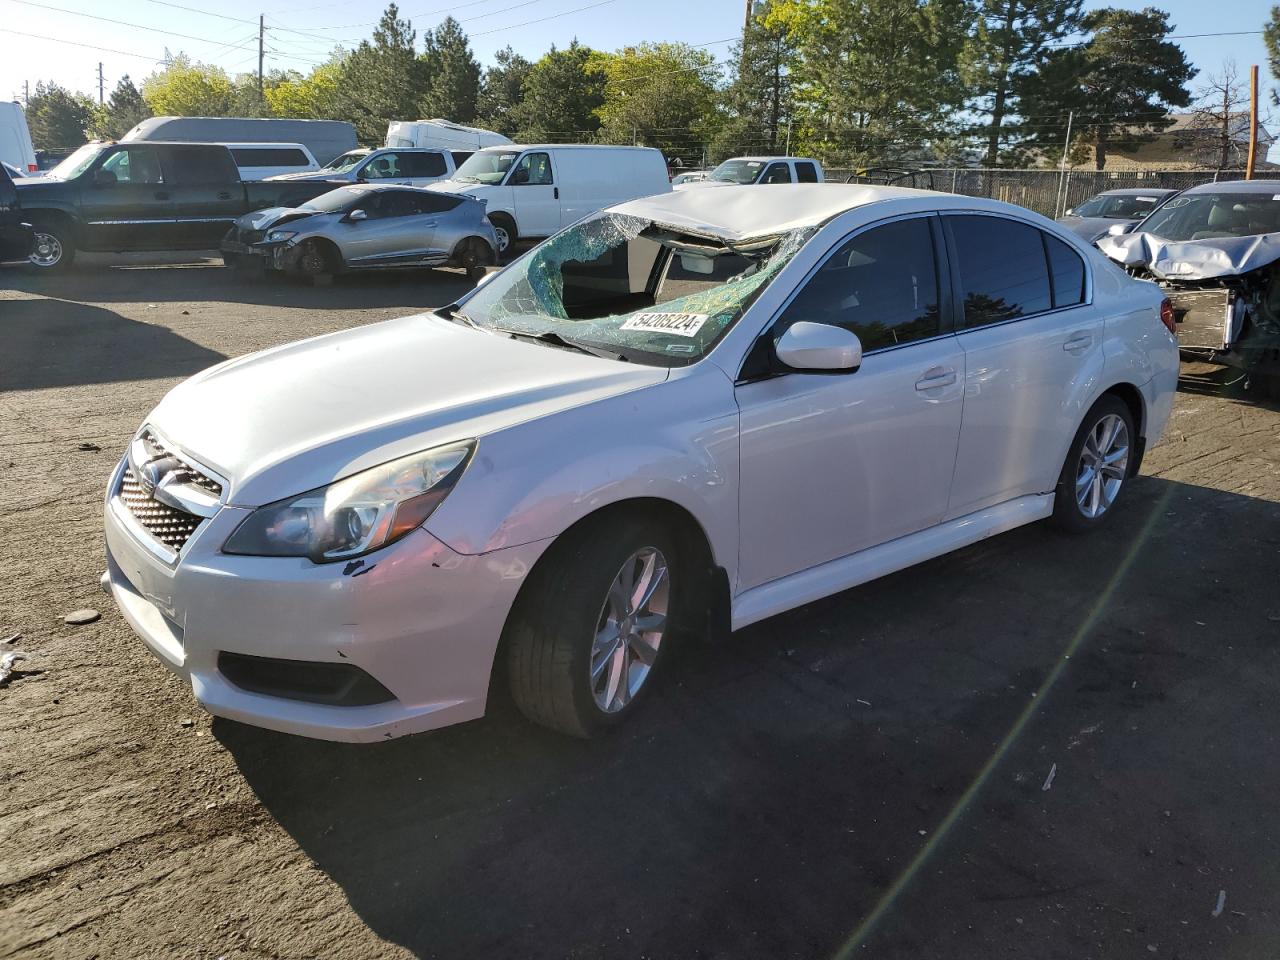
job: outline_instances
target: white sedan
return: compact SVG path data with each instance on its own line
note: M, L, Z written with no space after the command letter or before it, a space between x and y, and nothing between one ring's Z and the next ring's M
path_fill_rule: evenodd
M107 590L152 652L191 683L200 705L220 716L311 737L368 742L481 717L499 658L518 706L535 721L584 737L625 719L659 680L671 646L701 635L732 643L729 631L1029 522L1050 518L1073 532L1103 527L1171 412L1179 365L1171 312L1155 285L1134 280L1068 231L1027 210L998 202L903 189L826 184L679 192L624 203L561 231L450 307L231 359L179 385L151 412L115 472L106 495Z

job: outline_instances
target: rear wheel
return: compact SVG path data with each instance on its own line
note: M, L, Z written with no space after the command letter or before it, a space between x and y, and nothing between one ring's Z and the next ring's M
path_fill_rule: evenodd
M458 262L465 270L468 276L473 282L477 282L485 275L487 267L493 265L496 259L495 253L486 241L478 237L473 237L464 241L457 257Z
M629 517L592 525L572 534L538 565L512 614L505 633L512 698L528 719L575 736L588 737L624 720L652 686L654 677L668 653L672 631L680 627L689 602L689 584L676 540L660 526Z
M76 250L69 230L61 224L46 223L34 225L34 248L28 260L34 266L42 270L55 271L65 270L74 262Z
M316 286L328 286L337 270L336 253L324 243L316 240L309 240L304 243L299 253L297 264L300 274Z
M1057 484L1053 517L1055 524L1068 532L1081 533L1095 529L1109 518L1127 480L1136 436L1132 413L1124 402L1112 395L1105 395L1090 409L1073 440Z

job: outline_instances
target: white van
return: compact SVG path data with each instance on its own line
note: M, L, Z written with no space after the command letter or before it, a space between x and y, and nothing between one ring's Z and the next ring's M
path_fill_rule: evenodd
M23 107L18 102L0 102L0 160L25 173L34 174L38 172L38 166Z
M480 149L461 165L452 178L433 184L427 189L465 194L487 202L487 212L497 234L500 254L519 238L543 238L603 208L640 197L672 191L663 154L654 148L595 145L513 145Z
M503 135L483 129L465 126L441 119L410 121L390 121L384 146L391 148L437 148L469 154L485 147L511 144L511 140Z
M230 149L243 181L256 181L283 174L313 172L321 168L307 146L299 143L223 143Z

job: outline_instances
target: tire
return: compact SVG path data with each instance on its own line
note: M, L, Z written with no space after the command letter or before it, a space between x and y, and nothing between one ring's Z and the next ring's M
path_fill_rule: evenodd
M457 253L457 262L465 271L470 280L477 283L485 276L488 267L496 263L496 256L495 252L486 241L478 237L472 237L463 241Z
M691 582L676 538L662 526L635 516L609 518L576 530L555 544L529 577L503 634L512 699L529 720L573 736L587 738L625 721L650 690L669 653L673 634L679 632L692 606ZM619 589L629 571L640 573L633 580L637 594L655 578L657 586L636 610L622 616L617 605L626 589ZM620 642L610 636L644 622L661 624L661 629L629 631L630 642Z
M337 271L335 252L326 244L316 240L308 240L302 245L296 263L299 274L305 279L309 280L313 286L330 286Z
M43 271L60 272L69 268L75 260L76 250L71 230L61 223L35 223L35 248L29 258L29 263L35 268Z
M495 213L488 216L497 236L498 245L496 253L499 260L509 257L518 238L518 232L515 222L509 215L502 213Z
M1058 528L1070 533L1089 533L1108 521L1127 482L1134 454L1134 443L1137 437L1132 414L1127 405L1115 395L1103 395L1087 413L1071 444L1056 487L1053 521ZM1107 461L1100 474L1095 466L1100 455Z

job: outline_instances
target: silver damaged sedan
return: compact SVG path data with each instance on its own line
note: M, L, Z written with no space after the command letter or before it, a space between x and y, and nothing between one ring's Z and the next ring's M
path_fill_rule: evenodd
M279 207L250 212L239 218L220 245L225 263L231 267L268 269L297 274L321 284L340 272L384 268L461 267L477 280L496 259L497 241L483 202L461 195L439 193L401 185L354 185L333 190L295 208Z

